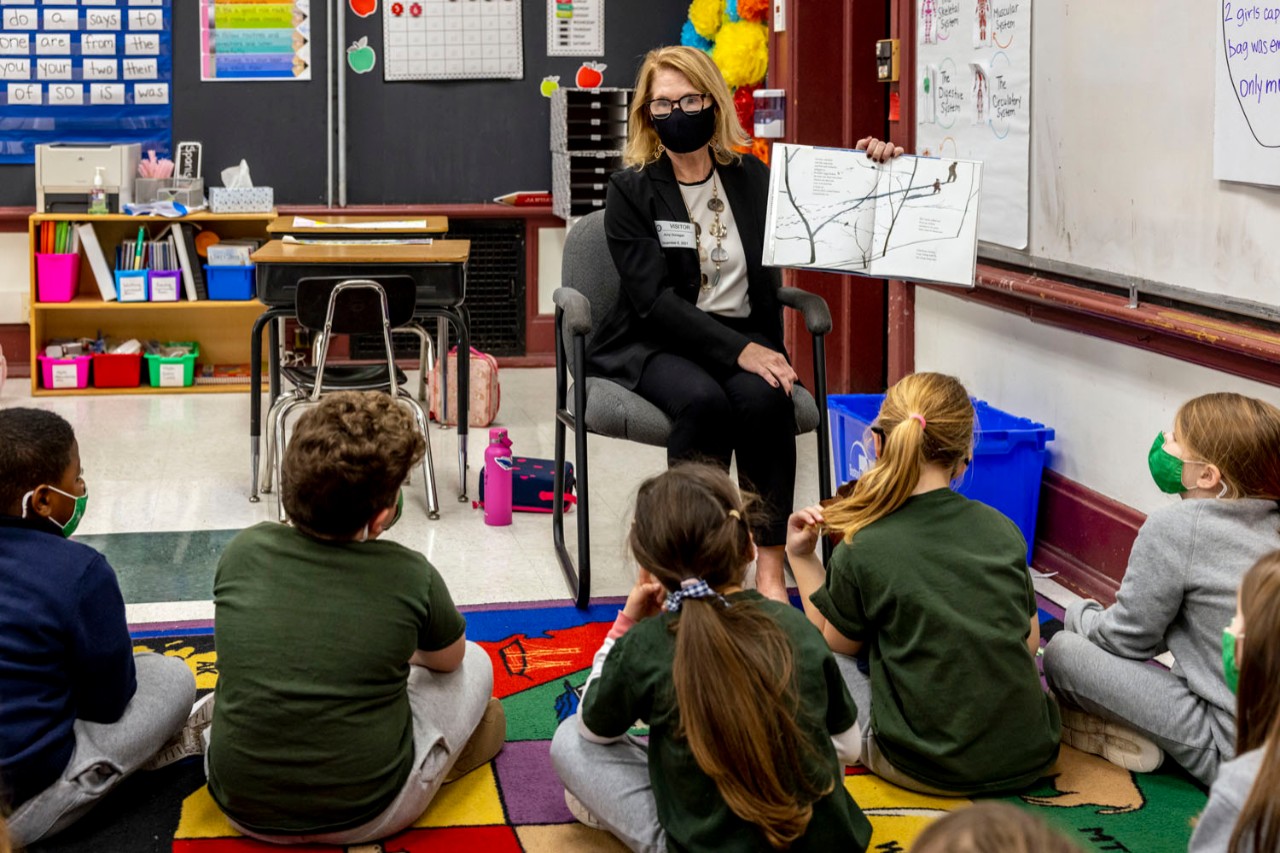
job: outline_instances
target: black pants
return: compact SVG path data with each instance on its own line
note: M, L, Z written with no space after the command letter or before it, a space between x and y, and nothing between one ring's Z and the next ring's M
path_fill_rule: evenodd
M732 456L736 452L740 485L762 497L765 525L753 531L758 546L785 545L786 523L793 506L796 468L795 417L792 400L783 389L771 386L761 376L738 369L712 369L679 355L659 352L647 361L635 391L665 412L674 423L667 449L669 465L690 460L718 463L727 470ZM769 347L764 337L752 333L752 340Z

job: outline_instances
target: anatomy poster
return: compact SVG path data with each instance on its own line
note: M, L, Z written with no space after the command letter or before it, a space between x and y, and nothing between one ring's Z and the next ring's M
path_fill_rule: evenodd
M1280 186L1280 7L1226 1L1214 4L1217 45L1215 102L1214 167L1216 179Z
M920 155L983 161L982 206L987 212L979 224L979 239L1022 250L1028 243L1031 29L1031 0L917 0L917 151Z
M311 79L310 8L311 0L292 0L288 2L268 2L264 0L200 0L202 81L282 81Z

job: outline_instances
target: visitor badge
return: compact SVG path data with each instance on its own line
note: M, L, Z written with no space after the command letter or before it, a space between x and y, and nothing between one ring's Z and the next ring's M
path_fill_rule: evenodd
M668 221L657 221L655 224L660 245L664 248L693 249L697 248L694 224L688 222Z

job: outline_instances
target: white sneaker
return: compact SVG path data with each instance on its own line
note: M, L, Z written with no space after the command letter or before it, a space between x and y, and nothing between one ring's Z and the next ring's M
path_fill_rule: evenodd
M195 703L183 728L161 748L159 752L141 767L142 770L155 770L169 765L186 758L203 755L205 748L203 734L212 722L214 703L214 693L210 692Z
M571 813L578 822L590 828L603 831L608 831L595 815L593 815L579 799L566 788L565 793L565 803Z
M1084 752L1101 756L1112 763L1131 771L1145 773L1154 771L1160 767L1164 758L1164 753L1156 743L1129 726L1105 720L1088 712L1061 707L1062 741Z

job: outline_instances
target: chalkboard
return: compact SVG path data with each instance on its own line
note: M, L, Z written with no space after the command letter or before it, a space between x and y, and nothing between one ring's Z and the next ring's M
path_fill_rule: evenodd
M538 93L543 76L559 75L561 84L571 86L583 58L546 56L546 0L524 0L524 80L383 82L382 73L382 8L369 18L356 18L342 1L348 43L365 36L378 53L378 64L370 74L358 75L347 70L343 45L335 55L347 75L348 155L348 204L479 203L518 189L550 189L549 101ZM208 185L219 185L219 170L247 159L255 183L274 187L277 204L323 204L326 184L326 3L313 1L312 81L302 82L201 83L199 75L197 2L174 2L173 116L175 141L196 140L204 144L204 175ZM631 86L641 58L651 47L677 43L688 6L687 0L653 0L643 3L609 3L605 20L606 56L589 59L607 64L606 86ZM34 178L32 166L0 166L0 206L34 205Z

